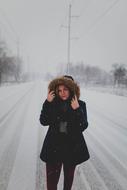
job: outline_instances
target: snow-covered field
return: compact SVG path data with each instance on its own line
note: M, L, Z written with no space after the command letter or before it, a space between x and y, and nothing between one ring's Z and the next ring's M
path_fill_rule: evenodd
M124 96L127 97L127 87L123 86L125 87L120 86L122 87L118 87L117 85L117 87L110 85L112 86L99 86L95 85L97 86L87 86L87 89L101 92L111 94L115 94L120 96Z
M33 83L29 83L11 86L1 87L0 90L0 190L46 190L45 165L39 158L41 147L48 127L43 127L39 122L39 117L43 101L46 97L47 93L47 84L42 82L35 82ZM126 190L127 186L127 116L126 118L127 110L127 97L113 95L106 93L101 93L84 89L81 89L81 99L86 101L88 115L89 127L84 133L90 153L91 157L88 161L78 166L77 167L72 190ZM60 180L58 186L58 190L62 190L63 178L63 173L61 173Z

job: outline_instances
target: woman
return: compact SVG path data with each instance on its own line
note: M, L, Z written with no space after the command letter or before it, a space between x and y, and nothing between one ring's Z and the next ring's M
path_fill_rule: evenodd
M64 190L71 190L72 185L74 176L74 172L77 165L89 159L89 153L82 133L88 127L87 116L86 105L84 101L79 100L80 93L80 89L76 82L75 82L71 76L66 75L61 77L56 78L49 83L48 89L48 93L47 98L43 104L40 116L40 123L45 126L49 124L49 127L41 150L40 157L42 161L46 162L47 187L48 190L57 190L57 186L59 179L62 166L63 164L64 178Z

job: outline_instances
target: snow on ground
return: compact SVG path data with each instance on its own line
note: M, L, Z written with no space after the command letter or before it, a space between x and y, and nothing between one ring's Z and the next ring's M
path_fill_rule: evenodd
M93 86L87 86L87 89L95 91L99 92L98 91L105 93L106 93L110 94L108 93L113 94L120 96L124 96L127 97L127 87L123 86L111 86L113 85L109 86L108 85L100 86L95 85Z
M43 141L47 131L47 127L42 126L39 122L39 117L43 101L45 100L47 93L47 83L41 82L37 82L33 83L29 83L17 85L2 87L0 89L0 163L0 190L46 190L45 163L40 160L39 157ZM88 161L77 166L72 190L126 190L127 184L127 154L126 150L127 144L127 119L126 115L127 111L127 98L106 93L102 93L81 88L81 99L86 102L88 116L89 126L84 134L90 153L90 158ZM62 189L63 183L63 172L61 172L60 180L58 186L58 190Z

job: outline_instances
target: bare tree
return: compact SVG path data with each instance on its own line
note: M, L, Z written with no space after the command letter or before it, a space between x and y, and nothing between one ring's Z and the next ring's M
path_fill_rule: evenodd
M0 41L0 85L2 80L2 75L4 68L4 59L6 55L6 45L4 41Z
M114 79L114 85L118 85L119 87L119 85L124 83L125 77L127 73L126 66L123 64L115 63L111 66L113 67L112 71Z
M83 62L79 62L75 64L76 65L72 64L70 66L70 74L71 74L76 77L74 78L81 83L87 85L91 84L94 85L94 84L105 85L109 83L110 83L111 79L111 75L105 71L96 66L85 65Z
M1 40L0 41L0 85L2 81L2 78L3 74L5 79L6 77L6 81L10 80L8 79L10 76L13 77L16 82L18 82L20 80L20 76L22 69L21 58L19 58L15 56L8 56L8 50L5 42Z

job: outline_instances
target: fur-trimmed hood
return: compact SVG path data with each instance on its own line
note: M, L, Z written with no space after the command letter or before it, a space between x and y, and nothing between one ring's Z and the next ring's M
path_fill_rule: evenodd
M48 88L51 92L52 90L55 91L56 95L58 95L57 88L59 85L64 85L69 89L72 96L76 95L78 100L80 96L80 88L78 84L74 81L69 78L62 76L63 77L58 77L54 79L49 83Z

